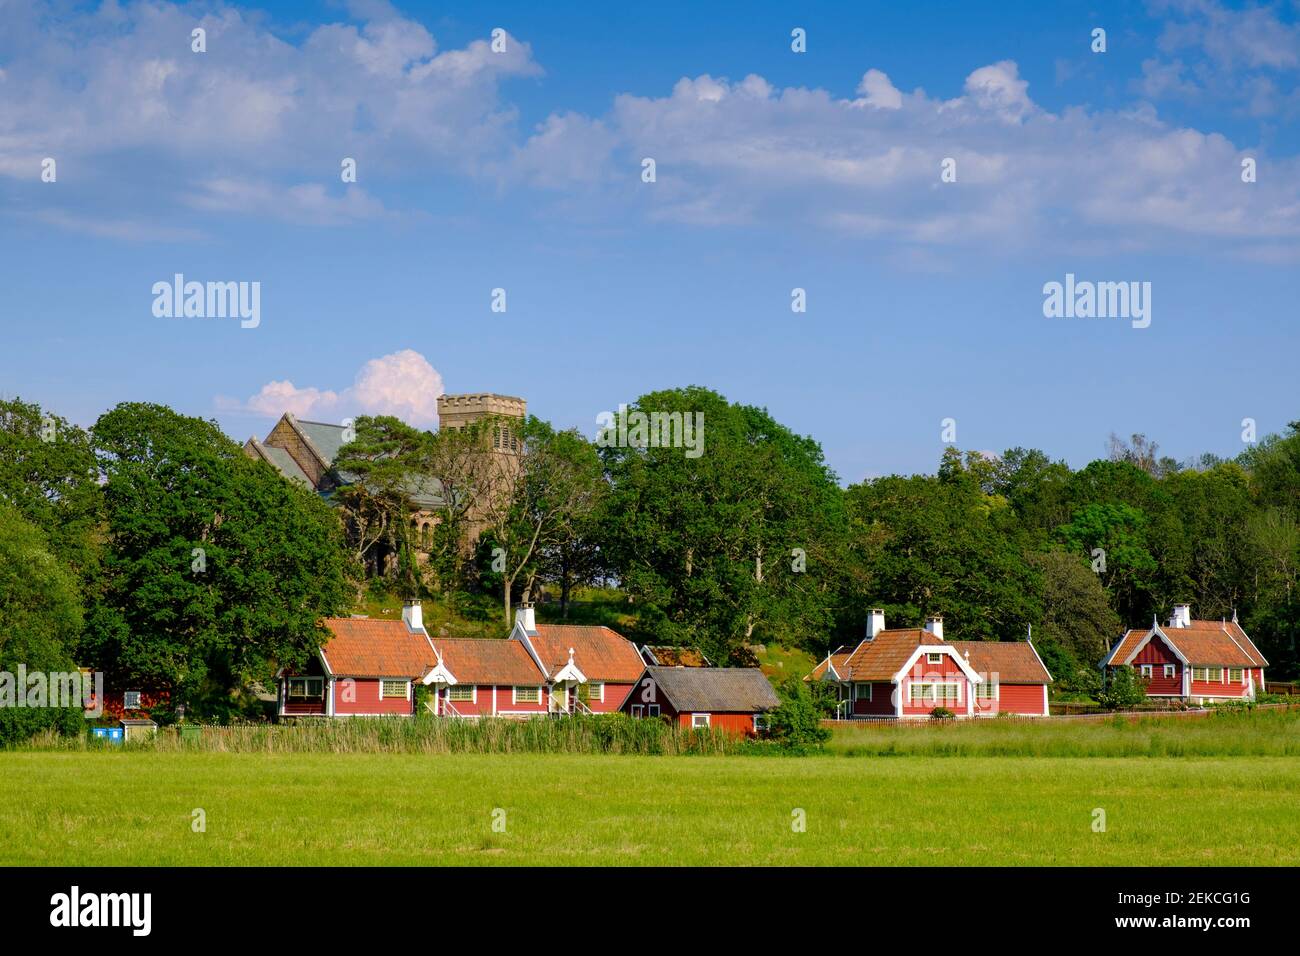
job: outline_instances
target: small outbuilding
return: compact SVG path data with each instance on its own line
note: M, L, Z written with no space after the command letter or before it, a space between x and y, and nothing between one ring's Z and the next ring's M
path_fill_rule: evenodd
M661 717L688 729L718 728L737 735L754 736L763 728L763 714L779 706L780 701L767 677L758 668L735 668L660 666L647 666L619 710L633 717Z
M138 741L156 735L158 727L157 723L151 719L124 719L120 721L124 742Z

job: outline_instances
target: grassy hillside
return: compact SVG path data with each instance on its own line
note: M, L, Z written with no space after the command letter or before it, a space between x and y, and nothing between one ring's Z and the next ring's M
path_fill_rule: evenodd
M823 757L798 760L725 757L606 757L543 755L276 755L122 752L92 753L10 753L0 754L0 864L111 865L362 864L850 864L959 865L1020 864L1300 864L1300 820L1294 797L1300 789L1300 759L847 759ZM206 832L194 832L195 809L203 811ZM1105 811L1106 832L1093 831L1098 809ZM801 812L806 831L792 829Z

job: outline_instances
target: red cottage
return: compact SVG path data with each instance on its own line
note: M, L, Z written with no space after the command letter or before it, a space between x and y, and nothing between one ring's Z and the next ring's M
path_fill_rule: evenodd
M1145 682L1147 697L1175 698L1195 703L1220 700L1253 699L1264 686L1264 672L1267 662L1237 621L1235 612L1231 620L1210 621L1191 619L1189 604L1178 604L1174 608L1166 628L1154 621L1151 629L1130 629L1102 661L1107 675L1117 666L1131 665Z
M936 708L944 708L959 717L994 716L999 713L1033 716L1048 715L1047 685L1053 680L1030 642L947 642L943 637L941 616L928 618L924 629L885 629L883 609L871 610L866 635L857 646L839 648L817 665L807 679L836 683L840 696L839 715L851 719L928 717Z
M608 627L536 624L532 604L523 604L517 609L516 622L509 638L523 645L542 672L555 711L603 713L616 711L642 672L643 664L636 646Z
M300 673L280 675L279 708L280 717L411 716L415 710L413 686L436 665L437 656L422 625L420 604L408 603L404 608L401 622L356 617L324 619L323 624L332 634L310 666Z
M735 735L754 736L761 728L762 714L780 705L779 699L765 675L758 668L734 668L647 666L621 704L620 711L635 717L661 717L687 728L720 728Z

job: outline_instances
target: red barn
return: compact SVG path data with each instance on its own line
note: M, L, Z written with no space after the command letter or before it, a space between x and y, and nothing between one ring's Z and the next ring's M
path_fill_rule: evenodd
M1197 703L1211 701L1254 698L1264 686L1264 672L1267 662L1240 625L1235 614L1231 620L1192 620L1189 604L1175 605L1166 628L1153 621L1151 629L1130 629L1111 650L1102 662L1107 674L1120 665L1132 666L1145 682L1147 697L1177 699Z
M1040 716L1048 714L1047 685L1052 679L1030 642L951 642L943 640L942 617L929 617L924 628L886 629L883 609L870 610L866 636L857 646L839 648L817 665L807 679L837 684L840 695L839 715L850 719L927 717L940 707L959 717L993 716L1000 712Z
M758 668L722 668L647 666L619 709L632 717L661 717L686 728L720 728L735 735L754 736L761 728L761 718L764 713L779 706L779 699L765 675Z

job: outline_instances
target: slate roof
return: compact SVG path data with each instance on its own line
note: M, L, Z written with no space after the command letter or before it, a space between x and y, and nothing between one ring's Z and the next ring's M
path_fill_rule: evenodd
M995 674L999 684L1044 684L1052 682L1052 678L1031 645L1025 641L1000 642L992 641L949 641L950 645L963 655L972 668L987 679L992 679Z
M331 632L331 639L323 645L321 652L331 673L338 677L400 678L420 679L436 665L436 657L425 633L410 630L404 622L362 618L326 618L322 624Z
M254 437L249 439L248 445L252 447L258 457L277 469L283 476L292 481L302 484L308 488L312 488L312 483L306 474L287 450L276 446L268 446Z
M715 668L650 666L645 668L645 676L654 679L659 692L678 713L750 713L768 710L779 706L780 701L767 678L756 668Z
M529 634L530 640L550 675L568 663L570 647L574 649L574 660L577 667L589 681L632 683L639 678L645 665L635 646L612 629L602 626L538 624L535 632Z
M544 683L544 676L521 642L507 639L433 638L433 645L442 655L444 665L460 684L537 686Z
M296 423L301 431L311 442L315 449L321 456L327 466L332 465L344 443L343 436L347 426L328 423L315 422L296 419Z

